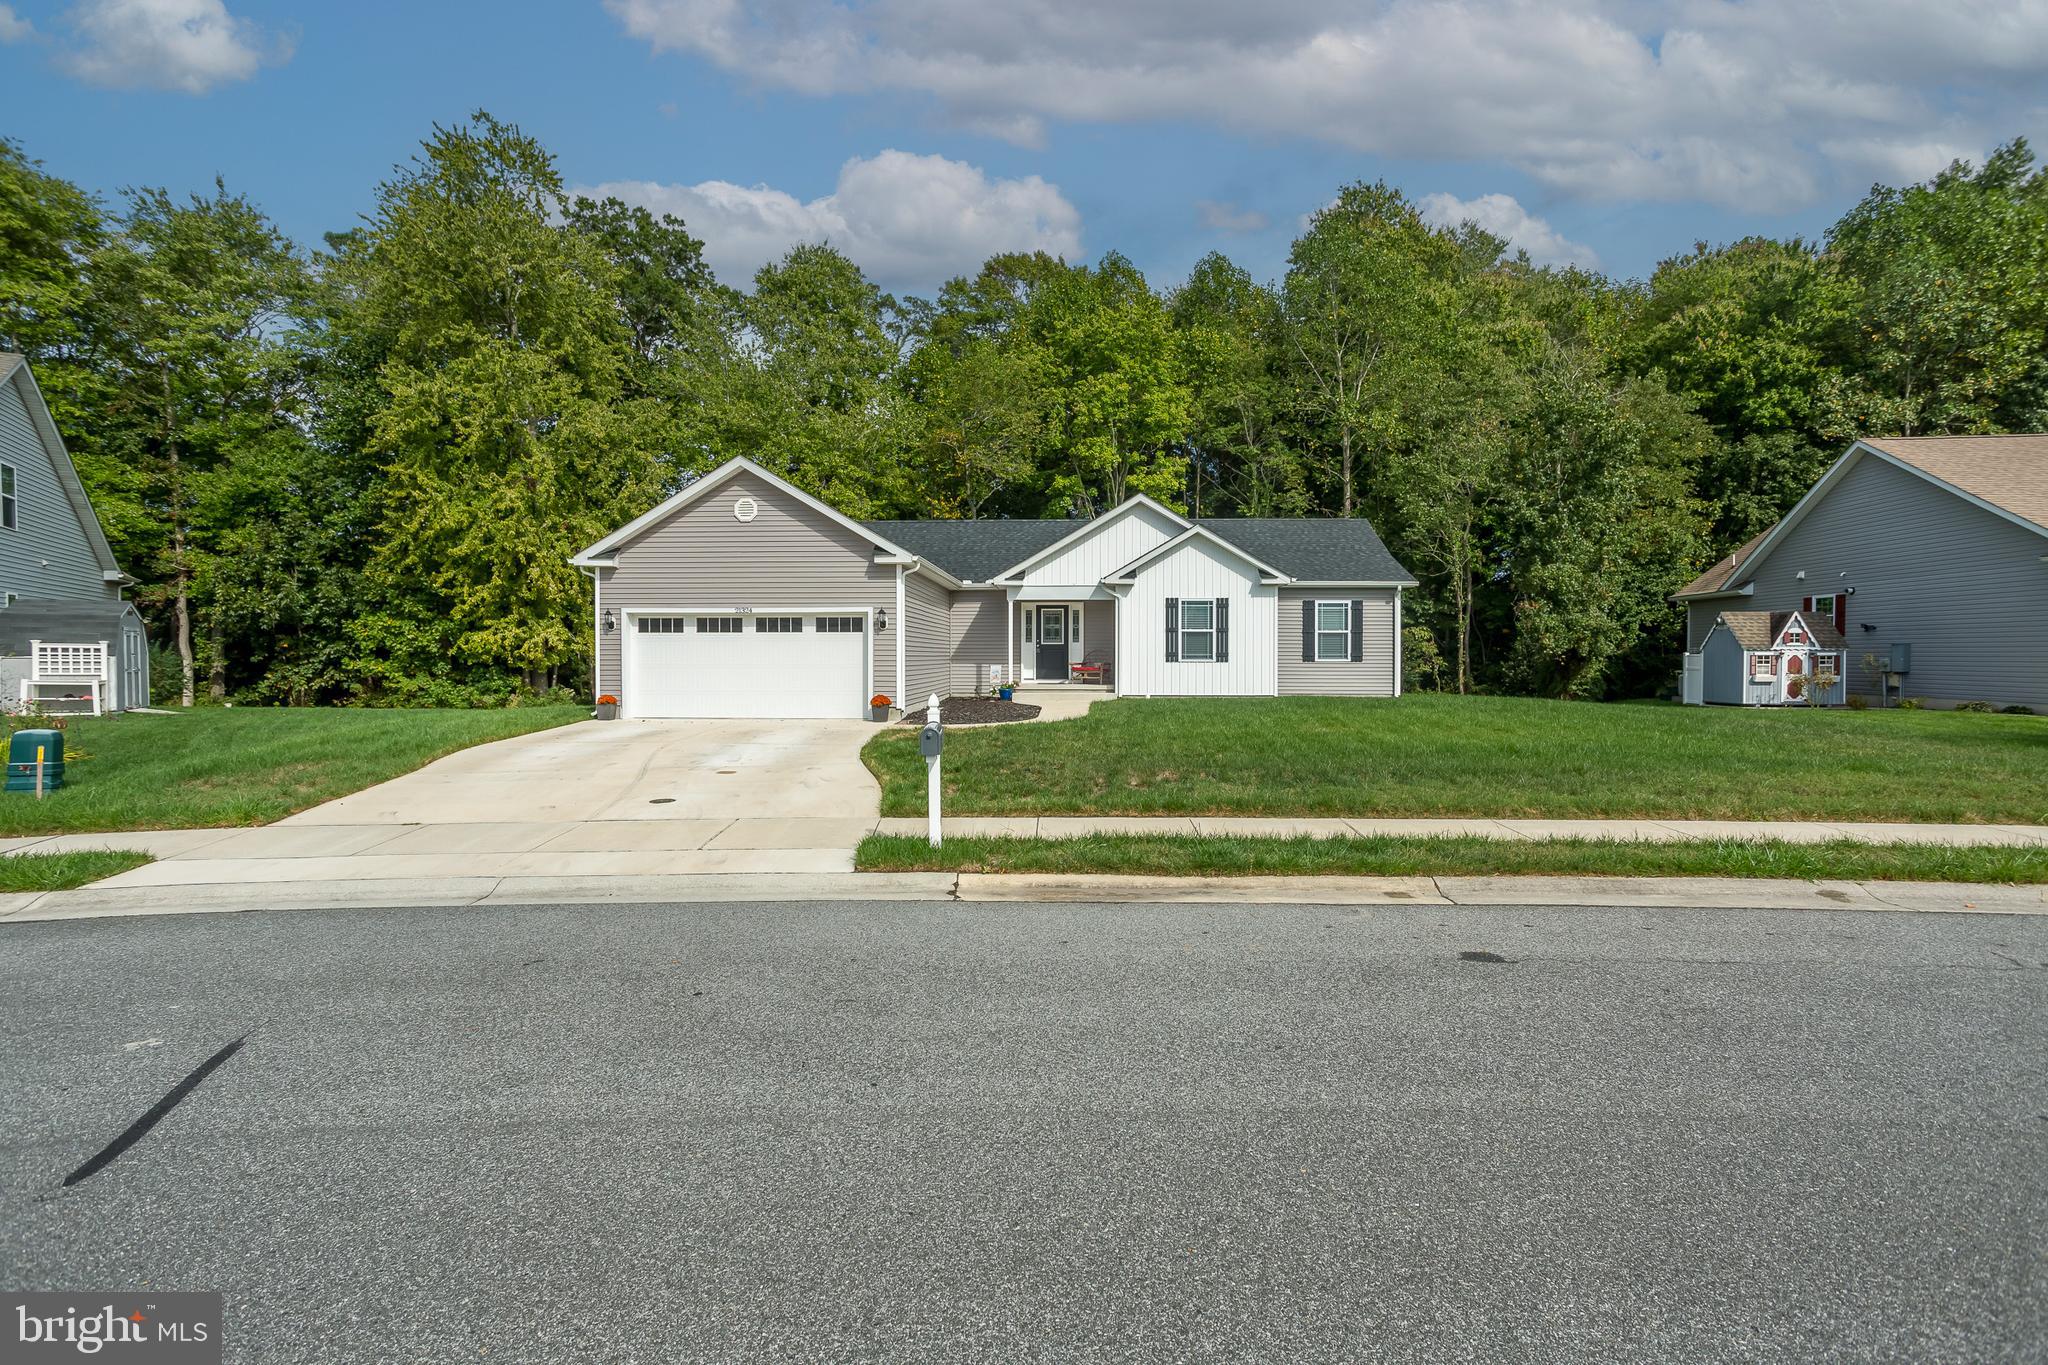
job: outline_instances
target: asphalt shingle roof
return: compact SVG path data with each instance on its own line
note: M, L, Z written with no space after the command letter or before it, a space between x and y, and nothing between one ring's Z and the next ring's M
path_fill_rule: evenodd
M90 643L103 640L114 644L130 604L116 599L92 600L20 599L0 610L0 657L28 657L34 640L56 643Z
M2048 433L2002 435L1865 438L1864 443L1991 504L2048 529Z
M1369 523L1361 518L1206 518L1199 523L1238 549L1294 578L1313 581L1414 583L1413 576L1393 557ZM908 520L863 522L868 529L967 582L984 582L1085 526L1084 520Z
M1719 618L1744 649L1761 650L1770 648L1795 613L1788 611L1744 610L1720 612ZM1824 650L1844 650L1848 644L1830 621L1805 614L1804 618L1809 628L1814 646Z

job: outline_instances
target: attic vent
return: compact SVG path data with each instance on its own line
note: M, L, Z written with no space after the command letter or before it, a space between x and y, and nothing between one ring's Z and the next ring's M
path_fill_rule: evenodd
M733 513L736 519L742 522L750 522L755 519L758 514L759 508L758 504L754 498L743 496L735 501L733 508Z

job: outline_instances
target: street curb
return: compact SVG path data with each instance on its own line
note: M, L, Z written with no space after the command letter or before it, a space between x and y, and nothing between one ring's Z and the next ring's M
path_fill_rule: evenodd
M2048 915L2048 887L1980 884L1692 878L1550 877L1288 877L1184 878L936 872L932 873L708 874L658 876L450 878L80 889L0 898L0 924L269 910L479 908L520 906L746 902L862 901L1104 905L1137 903L1351 905L1442 907L1525 906Z

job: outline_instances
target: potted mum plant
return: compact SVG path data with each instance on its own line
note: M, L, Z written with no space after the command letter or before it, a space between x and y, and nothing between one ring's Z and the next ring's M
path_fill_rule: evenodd
M617 718L618 698L611 693L598 696L594 718L600 720L612 720Z
M870 698L870 710L871 720L877 722L884 722L888 721L891 699L887 695L878 693Z

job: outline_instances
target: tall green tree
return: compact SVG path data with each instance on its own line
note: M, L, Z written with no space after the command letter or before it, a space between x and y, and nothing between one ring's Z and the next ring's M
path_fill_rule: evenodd
M213 195L180 203L162 189L133 192L118 230L94 253L89 264L92 348L101 391L100 408L81 427L91 433L77 462L119 558L140 567L138 601L163 609L181 667L181 704L192 706L196 691L195 601L203 601L226 525L212 487L241 460L272 457L299 444L303 394L296 357L278 334L307 288L303 260L254 204L217 184ZM213 620L203 641L212 696L226 696L229 665L225 636Z
M98 367L91 349L88 263L105 241L107 226L99 203L76 185L46 172L41 162L28 158L17 143L0 137L0 348L25 353L35 367L40 387L61 430L79 431L92 407Z
M588 654L588 585L567 561L573 552L652 503L661 488L663 413L626 391L633 344L621 310L618 268L595 237L567 221L571 207L553 160L535 139L481 111L468 124L437 129L411 164L378 189L376 211L331 262L343 302L331 325L371 338L381 358L365 427L381 459L378 540L365 576L377 606L355 625L359 685L371 694L404 700L514 672L535 691L554 686Z
M1282 379L1287 339L1279 297L1218 252L1199 260L1186 283L1171 295L1171 318L1184 339L1192 393L1190 428L1190 508L1196 515L1236 512L1252 516L1299 515L1311 505L1305 469L1286 433L1288 395Z

